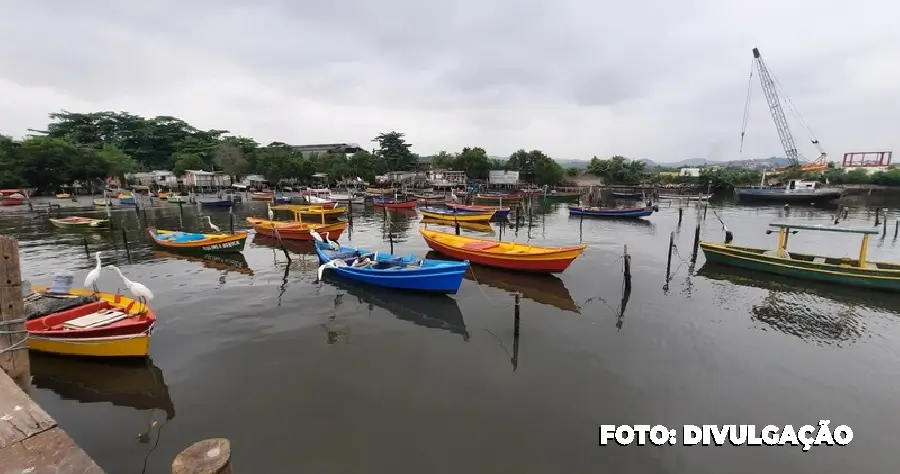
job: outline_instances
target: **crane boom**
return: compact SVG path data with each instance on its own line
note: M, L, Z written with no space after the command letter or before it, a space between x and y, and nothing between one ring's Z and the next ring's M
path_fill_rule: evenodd
M760 77L761 86L764 93L780 139L786 155L792 162L793 166L800 166L800 156L797 150L794 139L790 131L777 91L776 85L770 74L765 62L764 62L757 47L752 49L753 56L757 64Z

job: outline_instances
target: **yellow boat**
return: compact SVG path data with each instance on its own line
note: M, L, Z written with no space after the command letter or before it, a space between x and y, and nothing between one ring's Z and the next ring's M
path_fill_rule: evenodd
M396 189L392 188L378 188L370 187L366 188L365 192L369 194L380 195L384 195L396 193Z
M96 293L98 298L118 310L147 320L149 327L146 331L128 334L118 334L101 337L56 337L44 335L29 331L28 348L31 350L61 355L99 357L146 357L149 353L150 334L155 322L155 315L151 309L136 300L124 296L120 294ZM94 295L93 290L74 288L69 290L68 294L76 296L87 296ZM47 287L41 286L31 286L32 292L37 293L47 292ZM25 326L33 324L36 320L30 320Z
M284 211L292 212L294 216L294 223L309 223L309 220L304 221L303 218L316 217L317 223L325 224L327 220L334 220L347 212L347 207L337 207L317 205L305 205L288 204L270 207L273 212Z
M68 193L59 193L61 194L56 194L55 197L59 199L67 199L72 197L72 195Z
M494 235L495 232L491 224L483 222L459 222L460 228L485 233L489 235ZM454 227L454 222L425 217L420 220L420 222L425 224L449 226Z
M93 199L93 206L101 208L105 207L108 203L107 199Z
M422 215L425 218L449 222L485 222L490 220L496 211L460 211L449 209L428 208L420 207L419 211Z

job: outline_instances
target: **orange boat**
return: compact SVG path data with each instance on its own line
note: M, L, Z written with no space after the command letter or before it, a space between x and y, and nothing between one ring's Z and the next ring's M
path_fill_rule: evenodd
M0 192L0 206L12 206L21 205L26 202L26 198L23 191L19 189L2 189Z
M256 218L248 217L246 222L250 223L257 235L273 238L280 238L284 240L293 240L310 241L314 240L309 231L314 229L321 235L329 234L329 240L336 241L346 228L348 222L339 222L328 224L313 224L265 220Z
M468 260L472 263L492 267L540 273L556 273L564 271L584 250L588 245L581 245L569 247L552 247L510 242L501 242L423 229L419 229L428 246L433 250L458 260Z

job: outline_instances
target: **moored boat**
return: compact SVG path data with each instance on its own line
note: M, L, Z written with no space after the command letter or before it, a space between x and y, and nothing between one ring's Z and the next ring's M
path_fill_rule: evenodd
M181 194L173 193L167 195L166 201L170 203L189 203L189 196Z
M727 243L700 242L699 246L703 251L707 261L742 268L776 274L799 280L813 280L851 286L894 291L900 290L900 263L873 261L867 259L869 236L879 234L878 228L855 228L835 226L776 222L769 225L778 229L778 242L775 250L737 246ZM857 259L845 257L831 257L787 251L787 245L790 235L801 230L857 234L863 236Z
M495 194L483 193L474 195L473 200L477 203L484 203L491 204L496 203L502 206L503 203L512 204L520 202L523 196L520 194Z
M657 197L658 200L674 200L697 201L704 201L708 200L713 197L713 194L707 194L699 193L697 194L659 194Z
M118 196L119 204L124 205L132 205L136 204L136 199L134 195L128 194L121 194L119 195Z
M317 224L279 221L275 221L256 218L248 217L246 222L250 223L254 231L259 235L275 239L309 241L314 240L309 231L314 230L323 235L327 233L333 241L338 239L347 226L347 222L342 221L328 224Z
M453 258L493 267L543 273L556 273L564 271L574 259L581 255L587 246L583 245L567 247L538 246L513 242L501 242L423 229L419 229L428 246L433 250Z
M271 206L273 212L285 211L293 213L294 221L298 223L307 222L312 218L320 224L324 224L330 220L335 220L347 212L347 207L332 207L320 205L306 205L289 204L285 205Z
M457 223L460 228L484 233L490 235L494 235L495 233L494 229L489 222L456 222L423 217L420 221L420 223L424 224L448 226L452 229Z
M72 197L72 195L68 193L60 193L55 195L55 197L58 199L68 199Z
M482 212L493 211L493 217L498 218L502 218L507 217L511 208L504 206L469 205L449 202L445 202L446 207L453 209L457 209L465 211L471 211Z
M373 205L376 207L384 207L390 209L414 209L418 204L417 199L405 200L377 197L373 197Z
M46 287L32 286L33 294L26 297L26 303L35 296L56 298L94 296L100 301L82 305L69 309L36 317L27 321L25 325L29 334L28 345L30 350L61 355L97 357L146 357L149 352L150 335L156 322L155 312L144 304L119 294L97 293L87 289L69 289L65 295L50 295Z
M94 207L102 208L112 204L108 201L108 198L104 198L102 199L94 199L93 198L92 203Z
M388 288L452 294L458 291L469 265L468 261L462 262L424 259L418 260L412 254L406 257L396 257L389 253L371 252L363 250L340 246L333 242L320 241L316 239L315 245L318 256L323 265L320 269L320 280L325 268L344 278L369 285Z
M169 250L196 251L207 253L230 253L243 251L247 236L247 232L238 232L234 234L220 233L215 234L193 233L157 229L153 227L147 227L147 234L155 246Z
M494 211L470 211L451 208L421 207L418 210L424 218L454 222L486 222L491 220L495 213Z
M106 219L98 219L76 216L71 216L64 218L48 218L49 222L55 226L61 228L102 229L109 228L110 221Z
M257 192L250 195L251 200L256 201L273 201L274 197L274 193L268 192Z
M654 207L650 205L639 207L605 208L582 206L572 206L571 204L568 208L570 216L579 216L609 218L639 218L652 215L654 211Z
M234 204L233 200L229 199L202 199L197 202L203 207L230 207Z
M826 186L819 182L791 179L782 187L751 187L735 188L734 193L736 200L748 202L767 202L812 204L832 201L841 197L844 189Z
M2 189L0 192L0 206L15 206L25 204L27 199L22 190L18 189Z

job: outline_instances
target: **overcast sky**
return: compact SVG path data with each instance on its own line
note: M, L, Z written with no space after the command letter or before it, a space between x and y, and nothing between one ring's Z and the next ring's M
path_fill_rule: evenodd
M20 1L0 0L0 133L21 137L28 128L44 128L49 111L122 110L145 116L175 115L199 127L224 129L265 142L277 140L294 144L354 142L368 148L378 132L402 131L420 155L481 145L493 156L504 156L520 148L538 148L559 159L577 159L618 154L661 161L689 158L728 159L784 156L755 73L751 114L743 154L739 154L741 123L753 47L759 47L765 60L830 156L837 160L844 152L892 150L900 140L900 5L884 0L701 0L608 2L583 0L460 0L440 2L405 0L295 0ZM807 158L818 156L802 126L788 114L800 150Z

